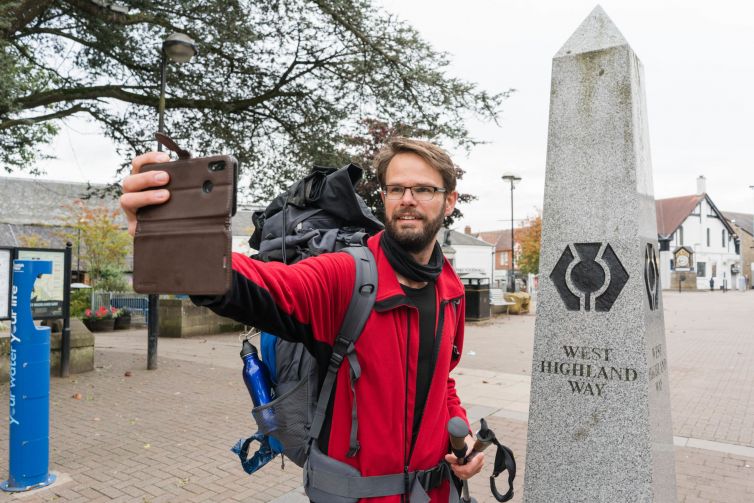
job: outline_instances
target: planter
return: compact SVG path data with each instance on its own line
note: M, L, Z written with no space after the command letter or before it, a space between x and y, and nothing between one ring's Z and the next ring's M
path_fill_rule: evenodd
M115 319L110 318L108 319L94 319L86 321L85 322L90 331L95 332L114 331Z
M130 328L131 324L131 318L130 314L126 315L120 316L114 319L114 330L125 330Z

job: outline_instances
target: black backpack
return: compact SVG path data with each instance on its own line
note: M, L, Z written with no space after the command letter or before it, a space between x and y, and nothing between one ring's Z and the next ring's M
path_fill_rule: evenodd
M331 365L332 377L326 377L320 390L318 363L301 343L289 342L267 333L261 333L261 356L270 369L276 398L270 403L253 409L252 413L262 435L258 434L237 445L234 449L245 463L250 441L263 441L264 434L278 441L267 455L271 458L282 443L282 453L299 466L303 466L308 456L310 438L318 436L340 362L346 358L354 358L353 345L360 334L371 310L376 295L377 275L374 258L366 246L366 237L383 229L383 225L376 219L354 188L362 175L362 168L351 164L340 169L314 167L309 175L292 185L264 210L255 212L252 217L256 228L249 241L250 246L260 251L252 257L259 260L293 263L308 257L343 250L353 255L356 266L356 278L353 295L333 350L335 366ZM257 461L243 465L250 474L261 466ZM317 406L321 397L323 404L321 412Z
M254 212L252 219L255 229L249 241L250 247L259 251L252 257L260 260L293 263L308 257L340 250L345 247L363 241L365 236L375 234L384 228L383 224L375 217L354 188L362 176L363 170L354 164L350 164L340 169L315 166L307 176L291 185L286 191L275 198L265 210Z

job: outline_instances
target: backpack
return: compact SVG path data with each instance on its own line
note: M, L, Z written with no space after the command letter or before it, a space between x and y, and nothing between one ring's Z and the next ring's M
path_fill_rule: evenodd
M308 257L340 250L353 244L360 244L366 236L375 234L384 228L354 189L364 171L352 163L340 169L315 166L307 176L291 185L286 191L275 198L264 210L253 212L252 219L255 229L249 240L250 247L259 251L252 258L264 261L274 261L293 263Z
M354 189L362 174L361 167L351 164L341 169L314 166L309 175L292 185L282 194L275 198L265 210L255 212L252 217L256 228L249 241L250 246L260 251L251 258L266 261L296 262L308 257L343 250L353 255L356 266L356 278L352 297L335 344L328 374L320 390L319 369L316 361L301 343L288 342L264 331L261 336L261 356L270 371L276 398L272 402L251 410L260 432L233 447L248 474L254 472L279 452L302 467L308 457L310 438L318 437L340 363L346 358L352 360L352 367L358 367L353 349L371 310L376 295L377 273L374 258L366 246L366 237L384 228ZM256 439L262 446L253 459L247 460L249 444ZM358 450L354 427L354 449ZM318 403L323 403L322 410L318 410Z

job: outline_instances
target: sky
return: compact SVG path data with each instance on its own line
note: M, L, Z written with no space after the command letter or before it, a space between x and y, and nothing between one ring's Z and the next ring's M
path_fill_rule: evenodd
M661 198L696 193L696 177L705 175L708 194L721 210L754 213L754 145L754 54L754 2L723 0L713 2L690 0L606 0L600 3L644 65L655 196ZM452 151L455 161L467 171L458 190L476 195L479 200L460 206L465 218L456 223L457 230L471 225L473 232L510 227L510 186L500 178L508 172L522 177L514 192L514 218L518 221L542 208L546 157L551 59L594 7L594 1L570 0L509 1L475 0L376 0L377 4L412 25L438 50L449 53L452 63L448 73L475 82L486 91L517 90L503 103L500 125L469 119L473 136L487 142L466 153ZM48 179L110 183L120 161L112 144L95 127L80 119L67 120L51 149L57 159L42 162Z

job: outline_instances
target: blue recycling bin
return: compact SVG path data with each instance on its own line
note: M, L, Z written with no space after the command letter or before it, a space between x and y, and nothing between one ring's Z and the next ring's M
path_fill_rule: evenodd
M38 276L52 273L52 261L14 260L11 299L11 336L9 362L9 478L0 484L0 489L11 492L24 491L48 485L55 481L55 475L49 474L50 348L50 327L36 327L33 322L30 303L34 284Z

